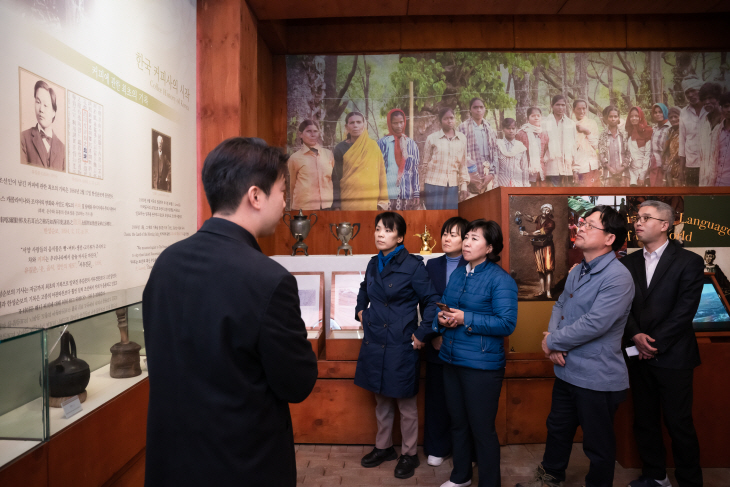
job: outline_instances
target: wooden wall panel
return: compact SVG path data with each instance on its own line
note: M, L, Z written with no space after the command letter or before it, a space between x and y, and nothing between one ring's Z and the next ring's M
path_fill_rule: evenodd
M409 0L373 0L365 2L344 2L340 0L312 0L306 3L290 0L246 0L255 12L257 17L262 20L279 19L292 19L342 17L402 16L407 14Z
M145 460L146 447L125 466L124 470L120 472L102 487L144 487L146 458Z
M275 55L273 58L273 100L268 112L272 118L272 127L273 131L271 144L280 147L286 147L287 141L287 91L286 68L286 60L284 55Z
M588 50L593 49L624 49L626 45L626 29L625 16L542 16L531 15L515 17L515 49L537 49L541 50L562 49Z
M520 15L524 14L547 15L557 14L566 0L542 0L537 2L533 0L515 0L508 2L501 0L463 0L456 2L449 0L418 0L409 3L408 16L435 15L460 15L469 16L490 14L495 15Z
M15 460L11 463L6 465L0 469L0 486L46 487L48 484L48 443L44 443Z
M257 69L256 78L257 88L256 92L257 118L257 127L256 136L261 138L266 141L269 145L276 145L274 142L274 118L272 113L272 109L274 102L274 78L273 57L268 47L259 34L257 44Z
M399 51L401 44L401 36L400 19L396 17L387 18L364 18L318 19L311 21L291 21L287 23L287 48L289 54L309 54L313 53L330 54L336 54L380 52L388 52Z
M65 487L72 485L79 487L96 487L103 484L122 468L145 447L146 440L147 409L149 397L149 380L145 379L112 400L86 417L54 435L48 443L48 455L49 487Z
M239 94L240 100L240 135L244 137L256 137L258 133L258 106L257 102L258 86L258 45L259 39L257 27L257 20L245 2L241 1L240 14L240 60L239 64L240 72Z
M514 49L514 34L512 17L504 16L474 16L464 17L446 16L444 17L407 17L403 19L401 27L402 31L401 49L405 51L483 49Z
M574 15L586 15L637 14L654 14L658 12L663 13L669 12L676 14L698 12L706 11L710 4L698 5L698 2L689 2L685 0L644 0L640 1L630 0L592 0L588 2L584 0L567 0L560 10L559 14Z
M361 227L360 233L349 242L355 254L368 254L373 255L377 253L374 243L374 218L380 212L374 211L314 211L319 219L304 242L309 245L309 255L335 255L340 242L333 236L330 230L330 223L336 224L341 222L360 223ZM409 252L418 253L420 249L420 238L412 236L416 233L422 233L426 224L437 243L432 252L441 252L440 239L440 230L443 223L449 218L457 215L457 210L435 210L433 211L403 211L399 213L405 218L407 225L407 230L404 243ZM282 221L277 227L274 236L260 238L258 242L266 255L291 255L291 246L296 242L289 229ZM313 212L305 211L305 216Z
M707 14L678 17L657 15L635 16L628 17L627 24L627 49L659 49L663 50L682 49L692 49L725 50L730 48L730 38L727 34L727 27L730 22L730 16L726 14Z

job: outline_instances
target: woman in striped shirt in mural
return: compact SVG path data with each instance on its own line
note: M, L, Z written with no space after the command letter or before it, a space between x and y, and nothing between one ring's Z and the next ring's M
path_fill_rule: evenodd
M386 136L378 140L378 145L383 155L390 203L390 210L397 211L419 209L420 203L419 180L419 173L420 153L416 142L405 135L406 123L406 116L403 110L396 108L390 111L387 116L387 121L389 132Z

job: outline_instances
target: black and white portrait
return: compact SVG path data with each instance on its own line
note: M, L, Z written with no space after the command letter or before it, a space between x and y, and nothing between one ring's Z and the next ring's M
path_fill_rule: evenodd
M152 132L152 188L160 191L171 192L171 137L153 129Z
M65 123L66 115L66 90L62 87L25 70L20 68L19 73L20 129L21 163L62 172L66 171Z

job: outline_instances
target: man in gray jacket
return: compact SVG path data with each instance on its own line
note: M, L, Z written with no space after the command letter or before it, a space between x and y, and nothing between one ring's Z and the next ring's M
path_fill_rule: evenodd
M634 294L634 284L630 272L615 258L615 251L622 247L627 235L624 220L618 212L607 206L598 206L588 212L579 224L575 245L583 251L584 260L569 272L564 291L554 306L549 325L542 344L543 351L554 364L556 378L553 390L551 410L546 423L548 435L542 464L538 466L534 482L516 484L520 487L556 487L564 480L577 427L581 425L584 435L583 448L590 461L590 468L585 480L585 487L613 486L615 457L614 414L620 402L624 401L629 384L627 368L621 350L621 342Z

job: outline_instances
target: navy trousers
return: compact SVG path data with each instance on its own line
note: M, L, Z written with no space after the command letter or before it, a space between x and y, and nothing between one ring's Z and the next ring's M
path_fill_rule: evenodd
M445 457L452 453L451 422L446 402L446 395L444 385L443 364L426 362L425 393L424 449L425 454L440 457Z
M423 197L425 200L426 210L434 210L457 209L459 196L458 191L458 186L450 187L425 184Z

